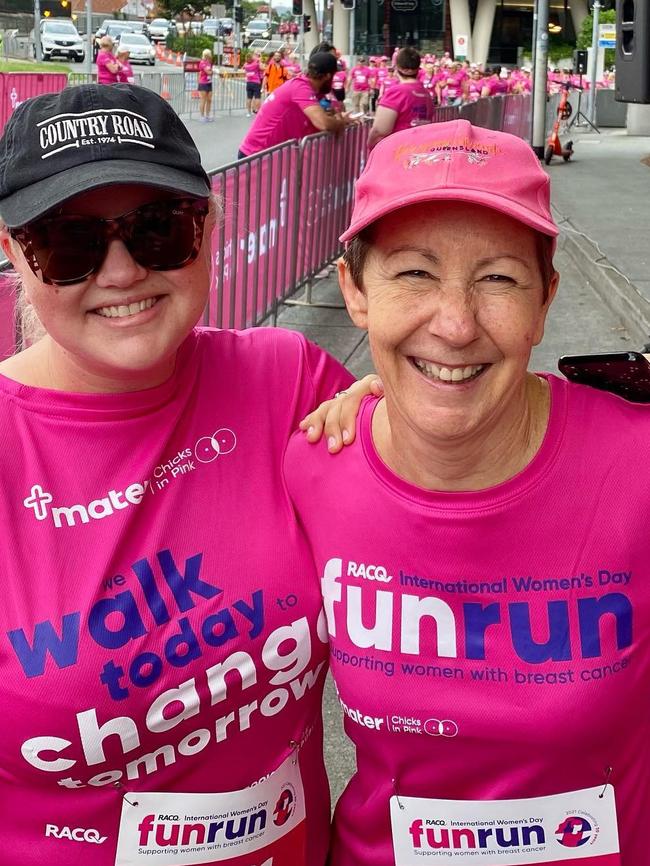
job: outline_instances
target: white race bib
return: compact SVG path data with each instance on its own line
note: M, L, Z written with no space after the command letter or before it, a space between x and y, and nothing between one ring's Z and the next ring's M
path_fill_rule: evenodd
M484 801L441 800L392 796L390 802L392 833L396 866L420 866L424 863L464 864L475 863L484 866L506 866L510 864L569 864L580 860L580 866L620 866L619 844L614 789L610 785L538 798Z
M305 866L305 806L302 782L296 756L292 755L277 770L257 785L235 792L207 794L203 793L153 793L133 792L123 801L115 866L140 866L147 863L156 866L216 863L232 866Z

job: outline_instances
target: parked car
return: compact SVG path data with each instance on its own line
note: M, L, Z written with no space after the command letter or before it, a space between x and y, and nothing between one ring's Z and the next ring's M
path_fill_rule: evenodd
M121 34L117 44L116 50L128 50L131 63L144 63L151 66L155 65L156 52L151 42L145 35L126 31Z
M229 17L224 17L219 19L218 18L219 25L222 33L225 35L232 33L234 26L234 20Z
M149 37L149 32L148 23L144 21L128 21L129 26L134 33L140 34Z
M206 18L203 22L202 30L204 34L215 37L220 35L220 29L219 20L215 18Z
M155 18L148 25L150 39L154 42L165 42L170 32L174 33L176 29L174 24L170 20L162 18Z
M251 41L254 39L270 39L272 34L272 29L270 21L267 19L255 19L248 22L246 26L244 35L247 40Z
M83 62L85 58L85 48L84 41L71 20L64 18L60 19L43 19L40 26L42 57L44 61L48 61L53 57L64 57L77 62Z

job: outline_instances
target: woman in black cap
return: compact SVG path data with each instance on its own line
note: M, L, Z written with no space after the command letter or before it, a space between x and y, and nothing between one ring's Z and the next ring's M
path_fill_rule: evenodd
M3 865L52 863L103 866L147 863L274 862L308 866L325 862L329 812L319 713L327 652L318 588L281 481L280 462L288 437L306 412L352 380L339 364L298 334L269 328L241 332L194 330L207 299L215 205L196 147L173 110L152 91L135 87L85 85L26 101L13 114L0 141L0 243L21 281L21 297L43 326L44 336L0 365L2 578L0 680L3 732L0 748L0 800L3 812Z

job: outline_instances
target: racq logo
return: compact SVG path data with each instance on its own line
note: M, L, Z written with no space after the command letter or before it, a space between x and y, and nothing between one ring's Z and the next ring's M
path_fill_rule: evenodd
M76 842L85 842L97 844L103 844L108 837L100 834L98 830L91 828L86 829L82 828L71 828L67 826L59 827L53 824L47 824L45 828L45 837L60 839L65 839Z

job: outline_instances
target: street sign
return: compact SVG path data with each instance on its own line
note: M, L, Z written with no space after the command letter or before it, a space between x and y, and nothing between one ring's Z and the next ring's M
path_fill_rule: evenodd
M599 25L598 48L616 48L616 29L614 23L605 23Z
M462 60L467 57L469 36L462 34L458 34L454 40L454 58L457 60Z

